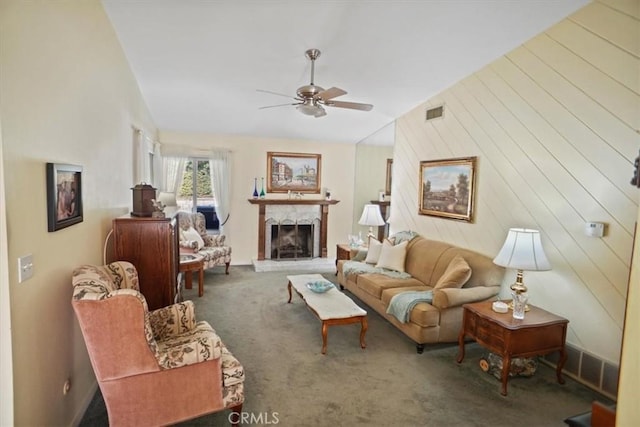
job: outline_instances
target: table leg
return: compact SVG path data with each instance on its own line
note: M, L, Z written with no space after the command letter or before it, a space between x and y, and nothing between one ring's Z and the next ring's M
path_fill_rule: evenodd
M289 282L287 288L288 286L288 292L289 296L288 303L291 303L292 297L292 286L291 282Z
M327 346L328 326L326 322L322 320L322 341L323 339L322 354L326 354Z
M204 281L204 268L201 266L199 270L199 297L202 297L204 293L204 287L203 289Z
M501 395L506 396L507 394L507 384L509 377L510 368L511 360L511 354L505 354L501 357L503 357L503 362L501 382Z
M463 360L465 356L465 343L464 339L465 335L464 330L461 330L461 331L458 338L459 349L457 359L457 363L461 363Z
M556 373L557 379L560 384L564 384L565 382L564 378L562 376L562 370L567 359L567 353L564 347L563 345L563 347L560 351L560 358L558 363L556 367Z
M360 342L361 348L364 349L366 348L365 337L366 332L368 328L367 316L363 316L362 318L361 316L361 323Z
M191 270L189 270L185 272L185 288L188 289L192 289L192 276L193 274Z

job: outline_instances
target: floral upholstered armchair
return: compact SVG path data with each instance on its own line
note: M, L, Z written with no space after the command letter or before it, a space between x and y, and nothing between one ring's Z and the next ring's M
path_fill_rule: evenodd
M212 268L217 265L225 265L225 274L229 274L229 268L232 250L230 246L225 245L225 235L212 235L207 233L204 214L198 212L194 213L188 212L178 212L177 216L180 232L180 252L194 252L204 257L204 269Z
M72 279L73 287L72 302L107 409L110 426L127 425L168 425L226 409L230 409L236 414L228 416L230 421L239 421L244 399L244 371L242 366L228 350L211 326L205 321L196 321L193 301L188 301L149 311L144 297L139 291L137 271L131 263L120 261L103 266L84 265L74 270Z

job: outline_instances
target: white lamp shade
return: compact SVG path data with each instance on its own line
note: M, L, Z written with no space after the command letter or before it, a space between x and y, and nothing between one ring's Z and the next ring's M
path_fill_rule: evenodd
M371 204L365 204L359 223L360 225L373 226L380 226L386 224L382 217L379 205Z
M528 271L537 271L550 270L551 266L544 252L541 242L540 232L537 230L518 228L511 228L509 232L502 248L493 261L497 265L509 268Z

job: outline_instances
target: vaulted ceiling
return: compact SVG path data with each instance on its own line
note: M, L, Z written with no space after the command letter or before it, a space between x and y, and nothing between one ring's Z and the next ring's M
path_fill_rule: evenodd
M430 0L419 1L381 0L294 1L200 0L102 0L156 124L161 130L356 143L370 136L419 104L516 47L586 4L588 0ZM326 116L317 118L303 114L291 105L261 109L265 106L295 103L296 89L310 83L310 62L305 56L305 50L315 47L322 52L315 64L315 84L326 89L336 86L348 92L334 100L374 104L369 112L326 106Z

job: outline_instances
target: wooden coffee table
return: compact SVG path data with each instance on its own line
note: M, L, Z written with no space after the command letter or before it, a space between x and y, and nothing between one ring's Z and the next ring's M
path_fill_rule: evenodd
M322 337L323 341L322 354L326 354L327 348L328 326L351 324L361 322L360 343L362 349L366 348L365 339L365 335L368 327L367 318L367 312L359 307L347 296L334 287L326 292L322 293L316 293L307 288L306 284L310 282L321 281L328 281L319 274L307 274L303 275L293 275L287 276L289 297L288 303L292 302L292 286L308 307L322 323Z
M185 289L192 289L192 280L193 272L198 272L199 290L199 297L203 296L204 291L203 287L204 283L204 257L198 254L180 254L179 271L185 274Z

